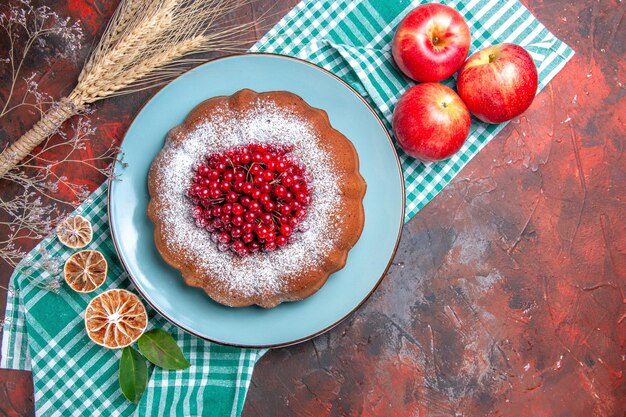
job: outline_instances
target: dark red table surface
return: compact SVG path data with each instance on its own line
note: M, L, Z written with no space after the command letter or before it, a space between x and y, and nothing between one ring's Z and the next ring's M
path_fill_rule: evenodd
M477 416L626 417L626 232L625 227L626 165L624 160L626 103L625 97L626 5L618 0L522 1L548 28L577 52L574 58L538 97L526 114L510 123L454 180L405 227L395 261L382 284L365 306L335 329L311 341L296 346L269 351L257 364L244 409L243 416ZM154 91L99 102L92 117L99 139L82 153L90 156L119 141L136 113ZM82 22L85 46L98 39L116 4L103 0L58 0L47 2L54 11ZM33 416L32 379L29 372L0 370L0 416ZM55 98L70 92L88 48L82 48L78 64L54 58L42 69L45 52L38 52L26 64L29 70L37 70L39 84ZM247 22L269 10L266 21L251 28L249 38L257 39L295 4L296 0L258 1L227 17L232 21ZM34 114L22 111L0 126L0 145L14 139L37 120ZM94 172L67 170L64 174L95 189L104 179ZM0 267L0 283L5 285L12 270L6 263ZM0 92L6 95L6 80L3 76ZM4 309L5 293L1 294L0 308ZM12 192L11 187L1 187L3 194Z

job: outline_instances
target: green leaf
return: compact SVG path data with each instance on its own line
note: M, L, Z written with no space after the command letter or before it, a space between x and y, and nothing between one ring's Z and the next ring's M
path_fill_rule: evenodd
M124 396L130 401L134 403L138 403L147 385L148 379L148 369L144 359L134 348L128 346L123 349L119 367L119 385Z
M143 334L138 341L138 346L141 353L152 363L164 369L177 370L188 368L190 364L185 358L181 350L171 335L165 331L160 329L154 329Z

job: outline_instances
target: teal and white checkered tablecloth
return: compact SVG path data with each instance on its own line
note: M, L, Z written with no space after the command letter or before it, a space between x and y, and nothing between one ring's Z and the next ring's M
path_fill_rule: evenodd
M102 348L90 342L84 331L83 311L94 294L78 294L63 285L56 293L41 289L40 285L60 274L62 264L74 251L62 246L54 236L41 242L16 269L10 281L2 343L0 367L33 371L36 408L38 416L86 416L99 415L122 416L240 416L255 362L266 350L229 348L203 341L174 327L153 311L149 311L150 319L149 328L161 327L172 333L191 364L190 368L180 371L168 371L152 367L148 387L138 406L127 402L118 388L117 365L121 351ZM369 101L390 130L393 106L401 94L413 84L394 68L390 47L393 32L405 14L420 3L396 0L307 0L300 3L250 50L294 55L330 70L347 82ZM531 53L538 67L540 90L550 81L573 55L573 51L553 35L517 0L472 0L443 2L461 11L472 29L472 51L497 43L510 42L522 45ZM425 164L413 160L398 149L404 171L407 202L406 221L413 216L453 179L462 167L502 129L505 125L488 125L473 121L469 138L461 150L447 161ZM105 183L76 210L93 223L95 240L88 247L102 251L109 264L108 279L96 294L110 288L132 288L115 254L107 223L106 188ZM449 79L445 83L454 87L454 79Z

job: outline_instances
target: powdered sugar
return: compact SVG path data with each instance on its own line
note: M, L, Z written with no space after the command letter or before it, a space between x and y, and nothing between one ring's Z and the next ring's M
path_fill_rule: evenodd
M231 293L252 296L260 294L280 294L289 278L315 268L323 261L335 243L334 232L340 219L338 212L340 205L338 177L333 168L332 160L309 123L298 116L276 107L272 102L266 102L258 105L245 113L233 112L224 108L214 114L181 142L167 141L161 160L163 176L158 178L157 189L163 203L159 215L162 221L165 241L169 248L183 254L186 260L209 276L218 278ZM211 241L210 233L197 227L191 213L193 205L185 195L193 175L193 167L209 153L219 152L253 142L280 145L293 145L293 151L288 155L305 168L312 190L311 194L312 200L301 232L294 234L293 241L285 247L273 252L253 254L242 258L230 252L222 252L216 244Z

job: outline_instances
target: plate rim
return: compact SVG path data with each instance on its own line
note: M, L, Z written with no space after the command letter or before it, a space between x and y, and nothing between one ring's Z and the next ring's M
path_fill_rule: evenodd
M131 281L135 289L148 304L160 315L175 326L192 335L207 341L230 347L264 349L285 347L298 344L312 339L334 328L351 316L367 302L380 285L387 273L397 252L403 231L406 208L406 191L404 185L404 174L401 163L392 138L385 125L371 105L351 86L339 77L328 70L313 63L300 58L276 53L260 52L243 52L214 58L188 69L158 88L156 92L141 106L134 116L118 146L118 152L114 163L117 164L118 156L123 152L122 147L132 126L148 104L153 101L162 89L189 72L217 61L245 56L266 56L296 61L308 65L329 75L349 89L356 97L362 101L381 127L392 148L400 178L402 200L400 222L394 247L386 266L378 280L372 288L356 306L336 321L322 329L309 335L290 341L272 344L241 344L219 340L202 335L182 324L165 313L149 299L137 283L123 257L117 241L112 219L109 214L111 210L111 190L115 178L112 174L107 181L107 220L114 249L122 267Z

